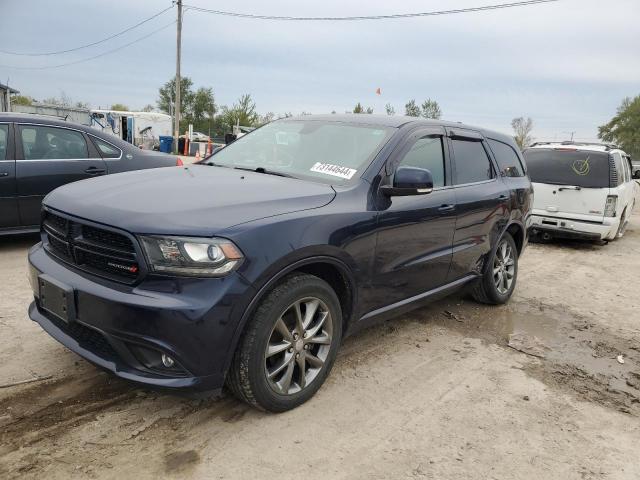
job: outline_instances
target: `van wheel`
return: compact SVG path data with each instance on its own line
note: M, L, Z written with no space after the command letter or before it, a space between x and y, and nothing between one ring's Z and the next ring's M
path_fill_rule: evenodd
M499 241L486 266L484 274L482 276L473 287L471 293L474 299L480 303L493 304L503 304L507 302L511 296L515 288L518 270L518 251L512 236L506 231Z
M627 225L628 227L628 222L626 218L627 217L627 213L626 208L623 212L620 222L618 230L615 238L618 239L623 237L626 231Z
M317 277L306 274L294 274L287 277L272 290L260 303L243 336L235 353L227 378L227 385L238 398L259 409L274 412L283 412L294 408L310 399L322 385L331 370L341 341L342 325L342 314L338 298L331 286Z

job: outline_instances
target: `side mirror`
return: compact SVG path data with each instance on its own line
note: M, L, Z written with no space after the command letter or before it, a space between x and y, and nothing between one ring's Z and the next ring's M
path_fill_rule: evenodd
M411 167L399 167L395 173L393 186L385 186L381 187L382 192L387 196L403 196L422 195L431 193L433 189L433 180L431 172L426 169Z

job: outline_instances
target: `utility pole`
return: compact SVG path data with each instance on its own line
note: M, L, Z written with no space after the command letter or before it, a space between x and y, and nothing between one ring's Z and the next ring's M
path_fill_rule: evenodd
M178 151L178 144L180 123L181 105L181 76L180 72L181 60L181 44L182 22L182 0L176 0L177 10L177 41L176 64L175 87L176 88L175 95L175 102L174 115L175 125L174 129L175 145L175 150Z

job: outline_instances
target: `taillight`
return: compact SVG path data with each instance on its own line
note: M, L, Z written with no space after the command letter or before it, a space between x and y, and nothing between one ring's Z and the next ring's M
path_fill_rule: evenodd
M616 215L617 199L619 198L615 195L609 195L606 200L604 212L604 216L609 217L615 217Z
M178 157L176 162L176 166L182 166L184 165L183 162L180 157Z

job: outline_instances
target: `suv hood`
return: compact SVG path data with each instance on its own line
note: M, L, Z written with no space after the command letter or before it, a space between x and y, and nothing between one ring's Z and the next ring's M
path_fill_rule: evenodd
M332 186L288 178L214 166L192 165L182 168L175 167L144 170L106 176L72 183L54 190L43 200L46 206L89 220L121 228L133 233L211 236L228 227L267 217L321 207L331 202L335 196Z

